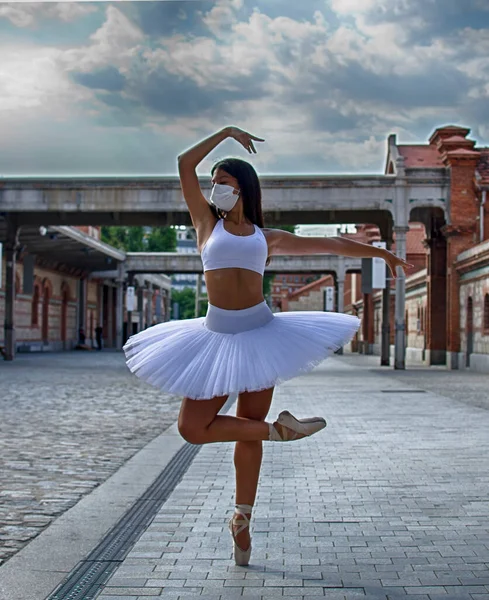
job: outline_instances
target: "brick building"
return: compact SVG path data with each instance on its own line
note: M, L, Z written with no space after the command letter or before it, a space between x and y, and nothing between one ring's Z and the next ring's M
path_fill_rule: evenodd
M423 223L411 223L408 235L407 257L416 267L406 280L406 311L407 359L445 365L450 368L467 368L489 372L489 206L486 200L489 183L489 148L478 148L473 140L468 139L469 129L453 126L437 128L426 145L398 145L394 136L390 136L386 169L386 173L395 173L394 154L402 156L406 169L425 167L449 171L451 184L447 221L436 211ZM371 298L362 297L358 277L354 285L350 275L345 283L345 310L364 316L364 326L359 334L360 349L377 352L380 346L382 293L373 293ZM394 342L394 289L392 286L390 314L390 341Z
M95 347L95 328L101 323L103 330L104 347L117 347L117 311L118 295L122 295L122 282L102 269L114 269L123 262L125 254L100 241L100 227L84 227L53 227L32 237L31 249L37 248L37 252L30 255L21 252L17 261L15 277L15 327L17 351L59 351L72 349L81 341L80 329L85 336L85 344L89 347ZM170 318L166 310L169 306L170 282L169 277L150 275L137 275L138 310L132 312L132 331L135 332L149 325ZM3 325L5 317L5 295L6 263L4 255L1 262L0 293L0 321ZM123 339L127 337L127 312L121 311L121 327ZM0 331L0 349L4 343L4 327Z

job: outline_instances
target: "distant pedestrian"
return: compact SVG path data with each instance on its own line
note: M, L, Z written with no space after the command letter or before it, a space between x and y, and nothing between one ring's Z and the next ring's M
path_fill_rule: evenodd
M189 442L195 444L236 441L234 460L236 471L236 511L228 525L234 541L235 564L248 565L251 551L249 528L251 514L256 495L262 457L262 441L290 441L312 435L327 426L324 417L298 419L284 410L273 423L266 422L275 385L309 371L329 355L350 340L359 328L360 320L352 315L318 311L272 312L263 298L263 273L271 255L334 254L357 257L383 257L395 276L397 266L408 268L407 263L386 250L338 237L303 237L277 229L264 228L259 180L251 163L235 158L224 159L215 164L211 172L213 185L209 200L203 196L195 168L218 144L228 138L236 139L250 153L255 152L254 141L265 141L235 127L227 127L199 143L178 158L181 187L197 234L198 248L202 259L209 302L206 317L161 323L130 337L124 347L129 369L142 379L163 390L183 397L178 423L180 434ZM218 414L230 393L238 393L237 417Z
M97 346L97 350L102 350L103 344L103 327L99 324L95 329L95 333Z

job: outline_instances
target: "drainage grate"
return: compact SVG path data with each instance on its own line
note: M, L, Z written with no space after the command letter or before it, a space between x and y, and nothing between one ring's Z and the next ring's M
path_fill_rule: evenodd
M200 445L185 444L174 456L154 482L128 510L86 558L80 562L60 585L46 600L92 600L97 596L111 575L115 571L166 500L187 471L196 455L201 449ZM237 394L231 394L221 410L220 414L227 412L237 399Z
M139 499L133 504L92 552L69 574L67 579L45 600L92 600L101 590L103 585L117 568L145 529L182 478L196 455L200 450L201 446L189 444L185 444L175 455L158 477Z

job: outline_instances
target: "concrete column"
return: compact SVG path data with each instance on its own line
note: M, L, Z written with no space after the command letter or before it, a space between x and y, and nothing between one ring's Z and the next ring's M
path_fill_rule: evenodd
M161 323L164 319L163 312L164 308L163 305L163 291L160 287L156 286L155 291L155 323Z
M129 338L132 334L132 317L133 311L128 309L127 312L127 338ZM128 286L133 286L134 284L134 273L130 272L128 274Z
M123 265L121 263L118 268L118 276L116 280L117 284L116 305L116 348L121 350L123 343L123 298L124 284L125 274Z
M142 331L144 328L144 287L140 286L137 291L138 299L139 324L139 331Z
M405 319L405 275L403 269L397 268L395 306L395 360L394 369L405 369L406 342ZM399 227L395 226L394 230L396 237L396 255L405 260L406 258L406 238L409 227Z
M86 293L87 283L86 279L80 279L78 282L78 288L77 311L77 327L78 343L82 343L79 334L81 329L87 337L86 324ZM85 344L87 343L87 339L85 339Z
M381 342L381 366L390 366L390 278L387 279L386 286L382 292L382 319Z
M363 293L363 320L362 318L363 347L362 352L367 355L373 354L374 334L374 310L373 293Z
M390 301L391 293L390 295L391 273L386 265L386 285L382 292L382 318L381 341L381 366L390 366ZM390 235L386 243L386 248L390 250L391 246Z
M344 312L344 292L345 278L346 274L345 272L344 257L339 255L338 260L338 267L336 275L336 306L337 312L342 313ZM337 354L343 354L343 348L340 348L337 352Z
M103 327L104 323L104 287L103 283L99 283L98 286L98 312L97 321L99 322L96 324Z
M6 266L6 282L5 305L4 334L5 351L4 355L5 361L11 361L15 358L16 346L15 323L15 286L16 264L16 254L19 247L19 235L20 229L14 221L7 221L7 239L5 244Z
M153 288L152 284L148 283L147 286L147 294L148 294L146 310L146 317L147 325L148 327L152 326L152 322L153 308L152 304L153 300Z
M200 272L197 276L196 290L195 297L195 315L196 319L199 315L200 307L200 299L202 284L202 275Z
M165 321L169 321L170 320L171 306L171 294L170 290L167 290L165 296Z
M337 312L344 312L344 287L346 274L345 269L345 262L343 256L338 256L338 266L336 275L337 291Z
M113 330L114 316L113 295L113 288L111 284L106 286L107 294L107 318L106 333L107 347L114 347Z

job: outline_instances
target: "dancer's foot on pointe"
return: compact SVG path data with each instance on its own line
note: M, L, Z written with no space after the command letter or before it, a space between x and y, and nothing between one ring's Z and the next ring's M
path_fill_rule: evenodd
M303 419L297 419L288 411L282 411L276 421L270 425L270 430L269 441L291 441L310 436L324 428L327 424L324 418L320 417L316 417Z

